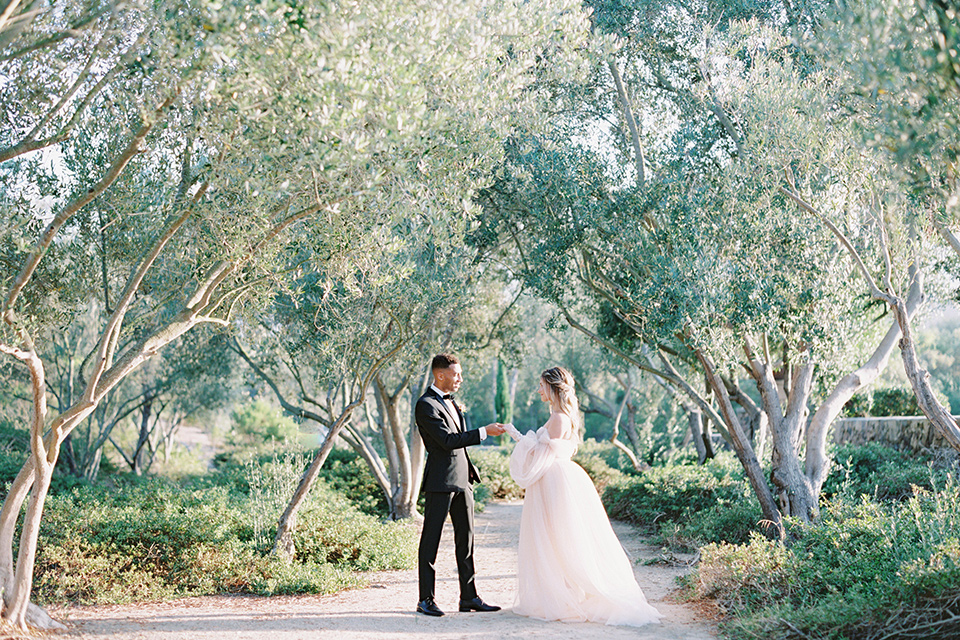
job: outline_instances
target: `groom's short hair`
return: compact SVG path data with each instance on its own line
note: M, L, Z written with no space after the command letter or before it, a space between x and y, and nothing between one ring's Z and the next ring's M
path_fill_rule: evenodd
M459 361L457 357L451 354L442 353L437 355L432 359L431 370L446 369L455 364L459 364Z

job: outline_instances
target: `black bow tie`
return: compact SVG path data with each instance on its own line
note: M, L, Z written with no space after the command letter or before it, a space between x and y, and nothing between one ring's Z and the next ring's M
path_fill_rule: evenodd
M454 400L454 396L451 394L445 394L440 397L445 400Z

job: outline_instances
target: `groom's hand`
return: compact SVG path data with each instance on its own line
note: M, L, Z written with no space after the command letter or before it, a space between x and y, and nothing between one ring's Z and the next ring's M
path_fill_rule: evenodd
M491 423L493 424L486 425L485 429L488 436L497 436L501 435L505 433L505 429L503 425L499 423Z

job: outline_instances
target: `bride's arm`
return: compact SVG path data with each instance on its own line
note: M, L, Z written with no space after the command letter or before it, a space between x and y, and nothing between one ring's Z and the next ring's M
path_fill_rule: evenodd
M509 466L511 476L520 487L525 489L535 483L552 464L556 458L549 436L545 430L531 431L521 435L519 431L512 425L505 425L505 431L518 442L511 453Z

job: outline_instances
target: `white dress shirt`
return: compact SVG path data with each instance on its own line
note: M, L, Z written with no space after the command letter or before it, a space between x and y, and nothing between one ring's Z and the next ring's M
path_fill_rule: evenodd
M449 408L453 411L454 415L458 415L457 408L456 408L452 399L444 399L444 401ZM430 388L434 390L438 395L442 397L447 394L431 383ZM481 427L478 429L481 440L486 439L487 435L485 427Z

